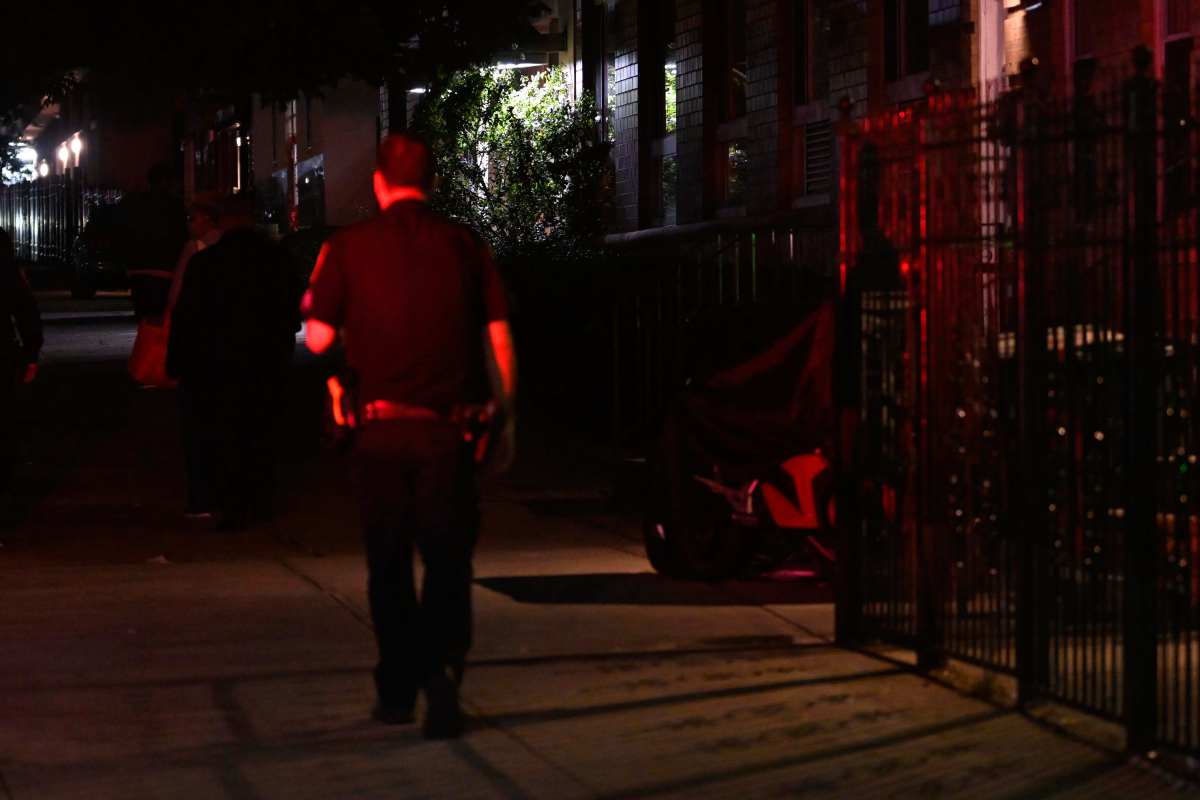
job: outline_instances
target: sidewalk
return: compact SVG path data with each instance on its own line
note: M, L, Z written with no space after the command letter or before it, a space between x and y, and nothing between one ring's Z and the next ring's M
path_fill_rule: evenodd
M463 693L472 724L462 740L425 743L416 726L389 728L369 722L374 648L366 609L365 576L343 462L292 453L285 474L290 506L275 527L235 536L189 529L177 520L178 480L170 395L126 389L113 369L49 366L32 414L40 435L30 470L40 475L16 528L0 534L0 797L5 800L233 798L237 800L356 798L1154 797L1182 796L1177 784L1120 756L914 674L904 667L902 650L876 657L833 648L827 589L809 582L748 581L714 586L666 580L648 572L635 521L596 504L554 505L536 497L535 469L489 487L476 581L477 637ZM547 496L584 497L586 467L565 467ZM525 445L572 460L566 442L556 438Z
M56 798L625 797L1152 797L1170 794L1159 778L1015 715L950 691L880 660L831 648L789 618L828 619L827 609L741 604L718 591L649 580L633 557L612 549L587 565L629 579L619 595L578 593L567 602L519 603L506 594L504 580L536 582L540 575L511 576L536 560L560 579L588 553L580 533L564 532L576 543L547 560L520 553L482 559L478 595L480 639L463 694L473 725L461 742L424 743L415 727L389 729L370 723L372 645L364 620L361 566L353 554L306 557L279 552L275 558L111 565L33 565L5 572L5 602L0 624L0 768L9 798ZM522 523L519 509L491 509L492 522Z

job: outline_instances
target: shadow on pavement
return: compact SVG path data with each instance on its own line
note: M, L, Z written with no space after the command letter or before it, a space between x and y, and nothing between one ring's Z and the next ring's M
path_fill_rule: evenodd
M719 584L674 580L652 573L599 573L595 574L490 577L478 579L476 584L508 596L517 602L539 604L609 604L711 606L744 606L831 603L832 591L828 584L814 579L809 581L735 581Z
M651 697L577 708L555 708L513 712L488 716L488 722L502 727L520 724L543 723L638 711L721 699L747 697L816 686L837 685L892 677L904 674L901 669L880 669L848 674L824 675L802 679L734 686L679 694L664 694Z

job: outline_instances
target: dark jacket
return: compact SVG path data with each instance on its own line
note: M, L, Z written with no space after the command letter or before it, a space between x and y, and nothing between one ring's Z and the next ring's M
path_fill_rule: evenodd
M5 327L0 337L0 362L10 366L20 367L36 362L43 343L43 333L39 311L33 294L24 278L14 265L0 262L0 281L5 284L0 295L0 323Z
M284 248L251 228L228 231L218 243L191 258L171 321L166 371L172 376L191 383L226 383L277 379L288 365L294 348L295 333L300 329L299 301L303 286L298 272Z

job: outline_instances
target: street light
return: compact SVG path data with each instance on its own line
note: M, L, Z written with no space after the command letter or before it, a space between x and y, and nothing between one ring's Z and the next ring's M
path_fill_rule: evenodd
M74 157L74 165L78 168L80 161L80 157L83 147L83 143L78 133L76 133L69 142L69 148Z
M70 152L65 142L60 145L57 151L57 158L61 163L64 170L67 168L67 164L70 157Z
M50 169L47 162L44 158L37 168L38 174L42 177L48 176Z

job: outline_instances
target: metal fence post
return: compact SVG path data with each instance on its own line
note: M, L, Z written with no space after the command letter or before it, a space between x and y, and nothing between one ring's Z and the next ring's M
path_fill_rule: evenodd
M863 609L861 552L862 524L854 451L855 430L860 424L862 414L860 406L849 404L843 396L836 404L838 446L837 523L837 557L835 577L835 640L841 644L853 644L861 638ZM838 270L840 281L837 293L837 320L835 360L855 358L855 364L835 363L835 376L848 374L861 381L861 348L848 341L848 337L862 337L861 325L853 325L855 305L845 294L845 281L850 259L851 197L850 189L854 155L850 140L853 129L848 101L841 104L841 119L835 140L837 149L835 161L838 171L839 199L835 224L840 244Z
M1132 204L1132 230L1126 235L1125 281L1126 349L1125 356L1126 426L1125 465L1128 495L1125 535L1125 566L1122 622L1124 647L1124 709L1128 749L1136 751L1151 749L1157 736L1157 636L1155 611L1157 542L1154 499L1156 421L1155 402L1160 375L1155 347L1155 293L1159 290L1157 254L1157 83L1149 74L1151 52L1143 47L1134 52L1135 75L1124 86L1126 138L1127 201Z
M936 325L940 311L931 243L936 226L937 198L931 186L937 178L932 160L935 156L929 142L932 113L932 86L923 102L912 107L913 142L916 149L916 216L907 222L913 226L912 240L915 245L912 281L919 287L912 297L919 298L914 322L919 332L919 344L915 351L915 374L929 376L929 380L918 380L916 404L918 453L917 507L916 600L917 664L920 670L931 670L945 666L942 614L947 573L944 552L946 533L945 521L933 500L942 476L935 443L940 437L937 409L944 391L940 335L930 335L930 325Z
M1026 704L1037 698L1047 679L1049 646L1045 625L1039 614L1046 598L1044 552L1047 535L1045 484L1043 479L1048 358L1045 308L1048 207L1042 160L1047 137L1039 70L1035 64L1024 67L1017 102L1018 198L1018 235L1021 246L1018 271L1018 298L1019 339L1018 343L1019 471L1018 551L1019 565L1016 620L1016 659L1019 703Z

